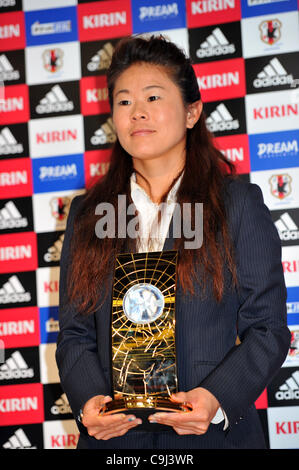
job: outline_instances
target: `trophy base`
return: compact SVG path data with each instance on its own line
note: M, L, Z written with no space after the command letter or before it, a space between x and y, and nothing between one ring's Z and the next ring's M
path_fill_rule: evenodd
M150 423L148 417L158 411L169 412L188 412L192 411L191 405L184 403L178 403L173 401L168 397L161 397L149 396L143 395L145 396L130 396L117 398L105 404L100 411L100 415L109 415L117 413L129 414L133 414L142 420L143 423L134 428L134 431L150 431L154 432L171 431L172 427L156 423Z

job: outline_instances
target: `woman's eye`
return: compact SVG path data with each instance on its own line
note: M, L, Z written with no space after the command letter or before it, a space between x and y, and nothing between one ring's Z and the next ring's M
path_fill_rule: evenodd
M123 100L118 103L121 105L125 105L130 102L129 101L129 100Z
M121 100L121 101L117 103L122 106L126 106L131 103L130 100ZM155 101L159 99L160 97L161 96L153 95L148 98L149 101Z

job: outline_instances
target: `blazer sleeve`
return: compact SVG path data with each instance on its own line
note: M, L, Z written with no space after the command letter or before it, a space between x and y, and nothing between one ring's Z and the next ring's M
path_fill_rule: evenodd
M242 418L246 411L256 400L279 369L284 361L290 345L290 332L287 326L286 303L287 294L281 260L281 243L277 230L272 221L269 209L264 203L262 192L258 185L250 183L245 198L235 248L239 286L238 292L239 302L237 328L240 344L233 347L222 361L203 381L200 386L207 389L216 396L227 416L230 424L237 422Z
M59 299L59 332L56 353L56 358L62 387L67 396L75 418L77 418L81 409L87 400L94 396L109 393L109 388L105 380L103 371L100 362L97 351L95 320L93 315L84 316L77 313L73 305L68 300L66 288L67 274L69 266L70 256L70 245L73 233L74 217L82 196L75 196L72 201L67 221L60 262Z

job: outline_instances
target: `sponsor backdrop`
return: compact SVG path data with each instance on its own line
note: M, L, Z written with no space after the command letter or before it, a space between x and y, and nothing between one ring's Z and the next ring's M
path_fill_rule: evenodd
M115 45L121 37L137 33L165 33L191 56L202 94L209 127L219 148L234 162L243 178L260 186L282 241L282 261L288 293L287 307L289 327L292 333L292 343L285 363L256 403L270 449L299 448L299 36L297 0L116 0L110 1L54 0L0 0L0 202L0 448L74 449L78 438L78 431L66 396L61 388L55 360L55 352L58 329L58 310L59 262L69 208L73 197L82 193L106 173L115 136L112 129L105 74Z

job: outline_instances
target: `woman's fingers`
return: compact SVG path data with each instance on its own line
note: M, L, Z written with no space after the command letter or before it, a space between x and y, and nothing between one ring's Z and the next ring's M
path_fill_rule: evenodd
M139 425L142 421L131 416L124 421L117 425L115 423L105 426L92 426L87 428L89 434L97 439L101 439L105 440L123 435L131 429Z
M127 415L122 413L108 414L100 414L100 411L103 405L111 401L111 397L109 396L98 395L93 397L87 401L83 409L83 416L82 423L87 429L89 435L94 437L97 439L106 439L123 435L130 429L139 425L142 421L136 418L133 414Z
M186 434L202 434L206 432L209 426L209 422L207 418L207 414L205 410L201 410L200 412L196 411L189 412L185 413L157 413L149 417L149 422L155 422L166 425L171 426L179 433Z
M134 422L121 426L116 430L115 429L111 431L110 432L105 430L104 433L102 430L100 433L96 433L94 437L97 439L101 439L106 440L116 437L119 437L125 434L131 429L132 429L140 424L141 424L141 420L140 420L135 419Z
M110 415L101 415L100 416L98 412L94 412L83 415L83 423L85 427L96 426L103 427L116 426L126 421L127 416L124 414L118 414L118 413Z

